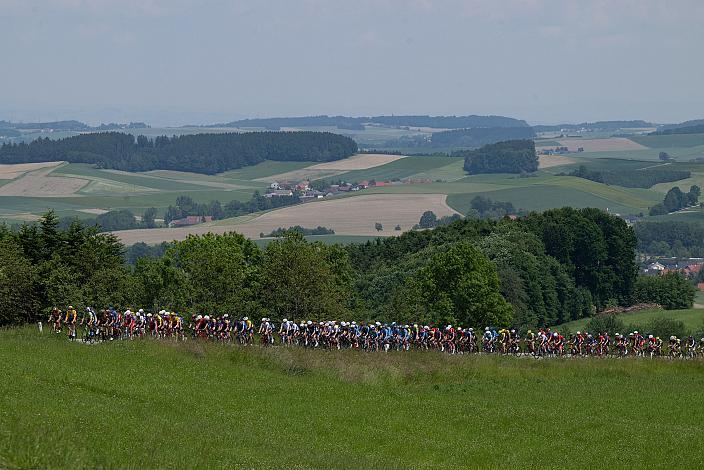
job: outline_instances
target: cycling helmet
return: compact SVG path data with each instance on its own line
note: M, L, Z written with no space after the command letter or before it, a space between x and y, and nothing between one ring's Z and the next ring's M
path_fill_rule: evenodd
M307 325L312 325L312 321L308 320L310 321L307 321Z
M204 318L206 320L210 320L210 317L207 315L205 315Z
M650 336L649 334L649 339L652 339L653 337L652 333Z
M489 327L485 327L485 331L488 331L486 332L490 331L490 328Z
M244 317L243 318L244 321L248 321L248 317L246 316Z
M285 317L283 320L284 323L288 321Z
M469 330L471 333L473 330L473 328L470 327Z

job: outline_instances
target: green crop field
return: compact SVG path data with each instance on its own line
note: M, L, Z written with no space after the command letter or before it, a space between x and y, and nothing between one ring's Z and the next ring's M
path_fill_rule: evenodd
M650 148L654 148L658 149L663 148L686 147L704 146L704 134L673 134L671 135L643 135L629 137L633 141Z
M609 158L627 160L659 161L659 154L664 151L674 158L681 162L686 162L691 159L704 156L704 145L698 145L694 146L672 146L660 147L637 150L609 151L593 152L585 152L577 154L569 154L569 157L579 161L583 159L600 158Z
M447 200L448 204L456 210L465 214L470 207L471 200L479 194L497 201L510 202L518 209L537 211L566 206L579 207L596 207L624 214L638 213L660 201L661 197L658 193L648 190L624 188L613 186L609 186L583 179L571 177L555 177L535 184L523 186L509 187L486 191L455 194L450 194Z
M685 324L686 329L693 333L704 329L704 309L687 309L683 310L646 310L635 312L619 314L617 317L624 322L625 325L633 325L642 327L653 319L660 318L666 318L681 321ZM566 323L557 328L565 328L572 332L585 329L589 319L582 319Z
M137 340L87 346L26 328L0 331L0 468L17 468L469 468L551 467L558 468L610 467L698 467L704 464L704 426L704 369L700 361L624 359L536 359L492 356L449 356L434 352L371 354L360 352L226 346L190 341L179 343Z

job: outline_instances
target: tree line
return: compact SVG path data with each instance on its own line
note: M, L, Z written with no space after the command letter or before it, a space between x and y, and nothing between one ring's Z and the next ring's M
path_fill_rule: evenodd
M663 215L681 210L682 209L693 206L697 204L702 190L696 185L692 185L687 193L685 193L677 186L670 189L666 194L662 203L659 203L649 209L649 215L654 216Z
M199 134L168 137L163 136L150 139L141 135L136 138L130 134L115 132L101 132L84 134L57 140L41 138L28 143L6 143L0 146L0 163L20 163L64 160L73 163L92 163L99 167L130 171L145 171L159 169L213 174L256 164L265 160L325 162L345 158L357 153L357 144L350 138L328 132L264 132Z
M652 256L675 257L704 257L704 223L695 221L641 221L634 226L635 233L638 241L637 250Z
M464 169L471 174L490 173L528 173L538 171L538 157L535 151L535 145L533 140L526 139L524 140L514 140L485 145L478 149L455 152L453 156L465 157Z
M222 124L217 126L244 128L263 128L277 130L283 127L311 127L332 126L342 129L364 129L363 124L380 125L394 127L423 127L443 129L456 129L482 127L529 127L524 120L501 116L479 116L475 115L461 116L400 115L396 116L379 116L357 117L320 115L318 116L281 117L245 119Z
M585 165L581 165L571 172L558 174L558 176L572 176L581 178L608 185L614 185L632 188L649 188L658 183L673 182L691 177L691 172L684 170L663 169L662 167L637 170L589 170Z
M401 236L345 246L306 241L300 233L288 232L262 249L239 234L191 236L185 240L150 248L142 244L130 251L132 265L125 260L124 248L112 234L100 234L76 221L63 231L54 213L47 213L37 225L26 225L16 230L0 229L0 325L38 320L53 306L115 306L121 308L169 308L183 314L197 313L242 315L300 319L343 318L482 325L529 327L548 326L588 316L610 304L627 305L639 300L637 269L634 259L635 235L625 222L598 209L563 209L530 215L515 221L464 219L430 230L408 232Z
M504 141L526 139L532 139L536 135L532 128L528 127L493 127L489 128L472 128L452 130L432 133L430 143L432 147L463 147L476 148L485 145Z

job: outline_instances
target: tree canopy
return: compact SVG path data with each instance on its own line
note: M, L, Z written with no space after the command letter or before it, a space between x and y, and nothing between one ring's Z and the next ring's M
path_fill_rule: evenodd
M348 137L326 132L262 132L199 134L168 137L164 136L151 139L141 135L136 138L130 134L115 132L100 132L83 134L57 140L41 138L28 143L6 143L0 146L0 163L19 163L53 161L66 161L76 163L93 163L100 167L130 171L145 171L159 169L214 174L259 163L265 160L325 162L349 157L357 152L357 144Z
M538 157L535 150L535 143L531 140L514 140L486 145L476 150L456 152L455 156L461 156L465 158L464 169L471 174L490 173L520 173L537 171L538 167Z

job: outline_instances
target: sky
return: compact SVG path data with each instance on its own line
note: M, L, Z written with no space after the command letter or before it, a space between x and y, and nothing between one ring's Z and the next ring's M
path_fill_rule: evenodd
M0 0L0 118L26 121L76 119L92 123L115 121L146 121L154 125L225 122L237 118L328 114L333 115L425 114L438 115L494 114L521 118L533 123L548 123L622 119L642 119L664 123L704 117L704 0L231 0Z

